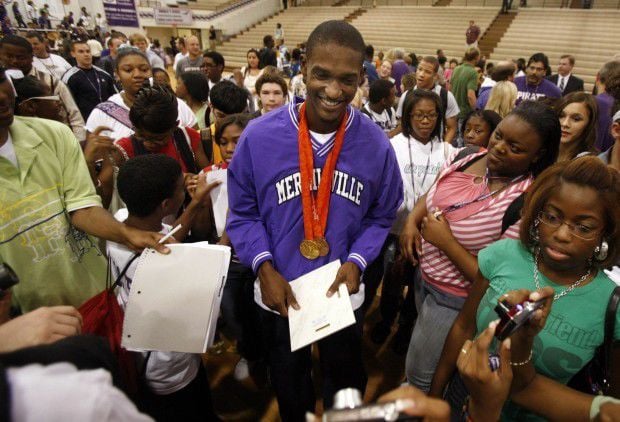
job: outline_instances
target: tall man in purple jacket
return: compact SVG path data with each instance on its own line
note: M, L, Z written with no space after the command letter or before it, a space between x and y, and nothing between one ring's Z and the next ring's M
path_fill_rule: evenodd
M401 180L395 156L387 138L378 126L347 104L353 99L362 76L365 45L361 35L354 27L343 21L328 21L319 25L308 38L306 63L302 70L306 80L307 96L305 103L295 102L253 121L243 133L228 171L229 214L227 232L241 261L252 268L258 276L254 298L259 306L272 384L276 392L283 421L303 421L305 411L314 411L315 401L312 380L310 346L291 353L287 314L288 307L299 308L288 282L332 261L339 260L343 263L327 295L332 295L342 283L348 288L357 323L318 342L323 382L323 398L326 409L332 406L334 392L350 386L364 391L366 379L361 357L362 316L360 307L364 298L364 288L360 276L368 264L378 256L403 197ZM321 176L332 173L332 183L324 191L329 198L329 206L315 211L327 217L324 231L322 256L314 256L299 246L308 239L304 227L305 203L301 191L321 194ZM300 146L305 138L308 142L306 150L311 157L315 186L305 185L301 174L310 172L300 159ZM331 153L337 156L334 172L328 171Z

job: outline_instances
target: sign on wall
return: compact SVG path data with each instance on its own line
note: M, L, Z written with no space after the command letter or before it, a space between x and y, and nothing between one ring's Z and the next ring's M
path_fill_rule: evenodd
M138 17L134 0L103 0L103 4L107 22L111 26L139 27Z
M155 21L157 25L191 25L193 21L192 11L190 9L170 8L155 8L154 13Z

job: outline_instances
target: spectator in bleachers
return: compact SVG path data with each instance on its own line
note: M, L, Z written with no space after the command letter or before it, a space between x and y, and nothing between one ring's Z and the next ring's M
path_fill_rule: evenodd
M219 83L222 79L222 73L224 69L225 65L225 61L223 56L219 53L215 51L208 51L203 54L204 59L201 69L207 76L209 80L209 86L211 90L215 84Z
M480 52L476 47L471 47L465 53L463 63L455 68L450 79L452 93L453 93L458 105L460 111L458 115L459 123L459 127L462 126L462 120L475 108L477 99L476 92L478 89L478 74L474 66L478 61L480 56Z
M176 39L175 43L175 47L178 52L176 54L174 58L173 67L176 73L177 66L179 62L179 61L188 56L188 53L184 37L180 37Z
M157 68L156 68L152 70L153 78L153 86L157 85L161 86L165 86L171 88L171 81L167 71L163 69Z
M516 77L526 76L525 70L526 68L526 62L524 58L518 58L515 62L515 63L517 67L517 72L515 76Z
M446 87L446 81L445 74L446 70L445 67L447 62L447 58L445 56L441 56L437 58L439 64L439 68L437 76L437 83L443 87Z
M393 106L396 96L396 90L393 82L385 80L377 80L370 84L368 102L359 110L366 115L382 129L390 139L401 131L397 127L396 113Z
M33 53L32 46L26 39L13 35L3 37L0 41L0 59L6 68L19 70L25 75L30 75L36 77L51 88L54 95L59 95L61 102L61 112L64 122L69 125L78 140L84 140L86 136L84 129L84 121L69 89L63 82L48 72L43 71L36 69L33 65Z
M290 90L294 99L296 97L303 99L307 98L306 97L306 93L307 93L303 75L302 73L299 73L290 79ZM300 65L305 62L305 56L300 55Z
M597 138L595 145L600 151L605 151L613 145L613 139L610 133L612 111L614 103L614 99L607 89L607 81L615 75L620 75L620 60L616 60L605 63L599 72L596 86L598 89L599 94L595 97L599 111L598 115Z
M196 36L192 35L193 36L188 37L185 43L187 50L187 56L179 60L176 67L175 66L175 71L177 76L185 72L192 71L200 71L203 64L204 59L201 53L200 42Z
M47 40L41 33L34 31L30 31L26 34L26 38L32 46L33 52L33 67L39 70L50 73L60 80L64 73L72 67L65 59L58 55L49 53Z
M284 105L288 96L288 88L285 80L278 74L274 72L264 72L258 79L255 85L255 91L259 98L258 104L260 108L255 114L256 118L278 108Z
M594 97L590 94L582 92L574 92L563 97L558 104L556 108L560 122L562 132L558 162L567 161L580 156L591 154L595 152L594 146L596 138L597 114L597 106Z
M505 81L514 81L515 67L514 63L511 61L500 61L491 73L490 78L486 78L481 87L478 93L478 97L476 105L476 109L484 110L492 89L498 82Z
M556 85L545 78L546 73L549 67L548 57L542 53L536 53L529 58L527 65L526 72L526 76L515 78L514 82L518 89L517 106L521 101L530 100L537 100L546 97L553 99L557 99L562 97L562 93Z
M255 88L256 82L261 75L262 71L259 67L259 52L253 48L247 51L246 57L247 65L241 68L241 72L243 77L243 86L250 91L253 96L257 96L257 92Z
M612 123L610 129L610 133L613 140L614 138L614 143L604 152L599 155L599 158L605 162L605 163L619 171L620 171L620 108L614 115L612 119Z
M208 110L209 90L209 84L208 79L204 73L200 72L184 72L177 79L176 95L187 103L194 113L200 130L208 128L208 123L206 119L206 111Z
M109 137L113 140L133 135L133 125L129 118L129 113L138 92L145 84L150 84L149 80L152 76L152 71L147 57L141 50L130 48L121 48L118 54L115 71L123 89L119 94L112 95L108 100L103 102L93 109L87 121L86 128L92 135L101 126L110 128ZM186 127L194 127L196 123L194 114L184 101L178 100L178 112L179 124Z
M27 76L21 79L17 79L13 81L16 90L15 109L15 115L30 117L37 117L62 122L62 118L59 113L60 109L59 105L60 101L59 97L52 95L51 89L45 84L33 76Z
M450 143L457 137L457 117L460 110L454 95L450 92L436 83L437 75L439 64L437 59L433 56L425 56L420 60L416 73L416 84L413 89L419 89L433 91L440 97L441 109L440 122L443 140ZM409 93L403 93L399 100L396 115L399 119L403 117L403 105L405 101L405 96ZM445 121L445 127L442 125Z
M217 40L217 33L213 25L211 25L209 29L209 33L208 37L209 41L209 48L212 52L216 50Z
M218 122L227 116L234 114L245 113L248 111L248 91L245 89L228 80L223 80L212 87L209 95L210 107L212 115L211 124L211 136L212 140L210 161L213 163L221 163L223 160L220 149L215 141L215 135L217 128Z
M123 43L122 36L118 34L113 34L108 40L106 44L109 50L109 54L101 59L100 65L108 74L113 75L115 74L115 62L118 52L118 50ZM119 88L119 84L117 82L117 88Z
M265 35L263 39L263 47L259 53L259 68L262 69L267 66L272 66L277 67L277 58L276 53L274 50L275 43L274 38L270 35Z
M165 69L165 64L162 58L160 57L153 51L148 48L149 43L147 38L143 35L138 33L134 33L129 37L129 41L131 45L137 48L144 53L147 57L149 61L151 68L155 68L156 67L160 68Z
M89 45L81 40L72 42L71 51L72 56L76 61L76 65L67 71L63 76L62 80L69 88L85 121L94 108L99 104L108 100L109 97L117 93L117 90L112 76L98 67L93 65L93 59Z
M397 96L399 96L403 93L400 90L400 82L403 75L412 71L409 66L405 60L405 53L401 48L397 48L393 50L394 60L392 63L391 75L396 89Z
M500 81L492 88L484 109L493 111L503 118L507 116L515 107L518 91L516 85L510 81Z
M392 68L392 63L388 60L383 60L378 70L379 79L388 80L394 84L394 80L391 76Z
M450 89L450 86L449 86L452 74L454 70L458 65L458 61L454 58L449 60L449 65L447 69L445 69L444 75L448 89Z
M274 32L274 40L276 41L284 38L284 32L281 23L277 23L276 26L276 28Z
M480 26L475 25L474 20L469 20L469 26L465 32L466 40L466 44L467 48L473 48L471 47L478 48L478 41L481 34Z
M487 148L491 136L495 129L502 119L497 113L491 110L474 110L465 119L461 131L463 135L465 146L472 146L484 148Z
M559 61L557 69L558 73L547 78L559 88L563 96L572 92L584 92L584 81L572 74L575 63L575 58L571 55L562 55Z
M366 74L369 84L371 84L379 78L375 65L373 62L374 52L374 48L372 45L368 44L366 47L364 63L364 70Z

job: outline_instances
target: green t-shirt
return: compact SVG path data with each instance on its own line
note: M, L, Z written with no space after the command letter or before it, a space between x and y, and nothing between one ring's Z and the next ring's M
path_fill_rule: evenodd
M18 164L17 168L5 157L0 157L0 257L16 271L20 281L12 290L14 302L25 312L44 306L63 305L78 306L105 288L106 274L106 260L97 248L95 240L72 228L68 213L77 209L102 205L92 182L80 147L71 130L61 123L42 119L16 117L9 130Z
M472 110L467 95L468 90L476 91L478 88L478 74L475 68L470 63L464 63L455 68L450 79L451 90L456 100L460 110L458 117L460 119L466 117Z
M607 304L616 285L600 270L594 280L582 287L577 288L554 302L551 312L544 328L535 340L533 350L533 362L538 373L565 384L583 367L593 358L596 348L604 342L604 323ZM478 256L479 269L489 282L489 287L479 305L477 315L477 332L482 332L490 322L498 318L494 310L500 296L511 290L523 289L537 290L533 278L534 264L532 255L518 240L506 239L495 242L481 251ZM501 420L543 420L537 416L509 402L504 408ZM541 287L552 286L559 293L566 287L557 285L540 273L539 278ZM616 318L614 339L620 338L620 312Z

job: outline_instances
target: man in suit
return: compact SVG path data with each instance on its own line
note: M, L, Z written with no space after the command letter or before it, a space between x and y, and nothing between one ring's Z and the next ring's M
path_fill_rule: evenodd
M571 55L562 55L558 65L558 73L547 78L558 87L562 92L562 96L573 92L584 91L584 84L583 80L573 75L572 72L575 62L575 58Z

